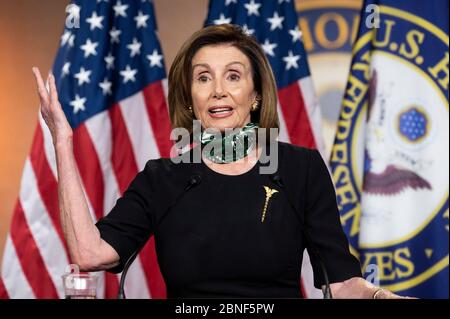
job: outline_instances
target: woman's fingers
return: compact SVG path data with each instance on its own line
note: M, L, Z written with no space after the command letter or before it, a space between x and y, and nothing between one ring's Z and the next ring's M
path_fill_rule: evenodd
M52 105L56 105L59 103L58 100L58 95L56 86L55 81L54 75L53 74L49 74L49 82L50 96L50 100Z
M38 88L38 92L41 100L41 104L45 104L48 105L49 99L48 92L46 88L43 80L39 70L37 67L33 67L32 70L36 80Z
M44 89L45 89L45 85L39 70L37 67L33 67L32 69L34 76L35 76L38 87L39 90Z

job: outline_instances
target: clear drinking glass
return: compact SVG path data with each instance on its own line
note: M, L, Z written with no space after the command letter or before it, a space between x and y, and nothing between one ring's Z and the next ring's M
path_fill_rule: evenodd
M63 283L65 295L65 299L96 299L97 291L98 275L91 274L87 273L79 274L81 273L70 273L62 276Z

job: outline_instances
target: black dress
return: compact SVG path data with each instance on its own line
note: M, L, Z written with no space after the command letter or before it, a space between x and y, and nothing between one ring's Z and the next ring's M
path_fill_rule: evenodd
M333 184L323 160L318 152L278 141L278 172L273 175L261 175L258 170L264 165L259 162L249 171L237 176L223 175L212 170L204 163L185 163L175 164L169 159L149 160L143 171L139 173L108 215L97 223L102 238L114 248L120 257L120 265L110 271L120 272L130 255L147 241L154 234L159 266L165 281L169 298L189 297L301 297L300 276L303 251L311 245L305 238L304 227L326 266L330 282L338 282L361 275L359 263L349 252L347 239L341 227ZM316 256L310 252L314 275L314 285L319 289L325 282ZM263 210L266 202L266 190L264 186L277 191L268 199L264 221L262 221ZM190 183L192 176L200 176L199 183ZM187 184L192 186L186 191Z

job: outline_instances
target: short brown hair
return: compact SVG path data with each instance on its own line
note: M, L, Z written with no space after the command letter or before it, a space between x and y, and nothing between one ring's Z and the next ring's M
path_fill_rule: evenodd
M173 128L180 127L186 128L192 134L192 125L193 115L187 108L192 105L191 87L192 83L192 60L197 51L201 48L208 45L229 44L235 47L241 51L249 58L252 68L252 74L255 90L257 94L261 99L259 109L251 113L251 121L259 123L259 127L264 128L274 128L279 129L279 123L277 111L277 90L274 77L272 70L263 50L255 38L246 34L240 26L227 24L209 26L202 29L193 34L183 45L174 60L171 66L168 79L169 89L168 96L170 119Z

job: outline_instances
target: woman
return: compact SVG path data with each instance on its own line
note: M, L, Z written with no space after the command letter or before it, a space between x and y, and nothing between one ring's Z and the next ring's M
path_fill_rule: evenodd
M119 272L129 257L154 234L159 264L168 289L168 297L300 297L300 267L304 248L310 252L315 278L315 286L320 288L325 285L324 274L321 269L321 261L326 268L333 296L337 298L387 298L396 296L387 291L379 289L362 279L359 264L348 251L348 243L340 225L333 186L326 168L318 152L278 142L278 152L271 151L278 163L277 174L259 174L260 158L273 137L263 140L252 139L256 124L262 129L278 128L276 88L271 69L262 49L254 39L235 26L222 25L204 28L192 36L183 46L175 59L169 74L169 106L172 126L186 128L192 133L192 120L200 120L202 127L201 143L190 151L189 155L201 148L201 161L197 163L176 162L166 159L150 160L143 171L138 174L107 217L94 224L91 219L78 174L72 150L72 131L58 101L54 78L50 75L48 93L37 68L33 70L38 84L42 115L51 132L56 153L61 220L72 260L86 271L104 270ZM215 129L225 133L225 128L240 128L232 135L221 135L217 145L227 147L239 140L245 146L231 156L225 156L220 149L204 152L211 140L206 129Z

